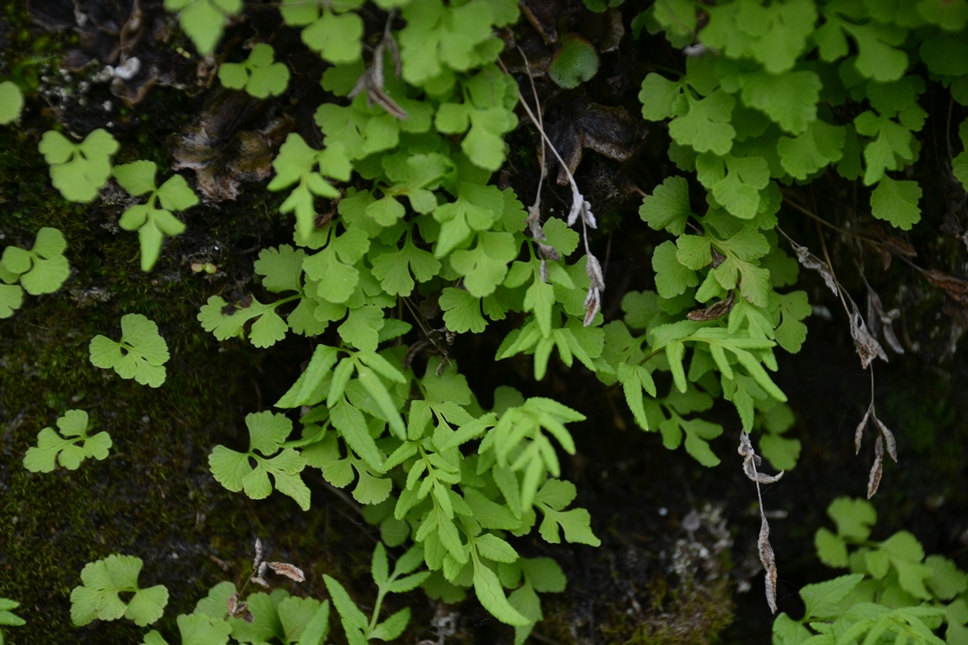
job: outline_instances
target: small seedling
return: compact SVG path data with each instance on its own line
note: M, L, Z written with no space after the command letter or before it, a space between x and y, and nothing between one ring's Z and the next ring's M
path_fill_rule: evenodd
M158 260L164 235L175 236L185 231L185 225L174 216L171 211L185 210L200 203L198 198L181 175L174 175L157 188L155 183L156 163L147 161L138 161L115 167L113 173L119 184L134 197L149 193L146 204L132 205L123 212L119 225L127 231L138 230L141 250L141 270L150 271ZM161 202L161 208L156 207L156 200Z
M112 135L102 129L92 131L80 144L75 144L56 131L49 131L44 134L38 147L50 167L50 174L53 185L70 201L85 203L93 201L97 196L100 189L106 184L111 172L111 157L117 152L119 145Z
M129 379L133 378L139 383L156 388L164 383L166 376L164 364L169 358L167 343L159 334L157 324L140 314L127 314L121 318L122 337L120 341L115 341L101 335L95 336L91 341L89 349L91 362L97 367L106 369L113 368L122 378Z
M104 559L88 563L81 572L82 586L75 587L71 593L71 618L76 626L86 625L95 619L114 620L123 617L130 619L140 626L146 626L160 619L168 599L168 592L163 584L144 589L139 588L137 580L143 564L142 559L132 556L113 554ZM127 603L120 598L120 593L134 593Z
M31 472L52 472L58 462L67 470L76 470L85 458L93 457L98 460L105 460L112 445L112 441L108 433L103 431L88 437L89 415L83 410L69 410L55 422L61 434L49 427L43 428L38 435L38 445L27 450L24 460L24 467Z
M24 102L23 96L18 86L14 83L10 81L5 81L0 84L0 124L7 124L19 118Z
M262 42L254 46L247 60L240 63L223 63L219 69L219 79L225 87L232 89L244 89L249 94L257 98L265 98L269 96L276 96L284 92L288 83L290 74L286 64L279 62L274 62L274 49L269 45Z
M24 290L33 295L52 293L57 291L70 274L70 266L63 253L67 245L63 235L57 228L43 227L38 231L34 245L29 251L13 246L8 246L4 250L0 267L0 280L10 285L18 279ZM15 308L19 307L19 303L14 307L15 296L11 290L7 297L8 307ZM4 317L3 312L3 290L0 290L0 317Z

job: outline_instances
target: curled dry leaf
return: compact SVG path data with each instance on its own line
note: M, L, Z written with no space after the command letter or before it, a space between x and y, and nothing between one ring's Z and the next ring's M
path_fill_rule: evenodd
M573 202L567 220L568 226L572 226L578 221L579 215L584 223L592 229L597 229L597 221L591 210L591 204L576 190L573 190Z
M776 594L777 568L775 562L775 555L769 540L770 529L765 514L761 519L761 527L757 543L760 559L765 571L765 592L768 604L773 614L777 613Z
M266 588L270 587L269 583L265 579L260 576L254 576L250 578L250 581L259 585Z
M731 290L727 298L705 308L691 311L687 315L687 319L695 321L706 321L718 319L730 312L734 303L734 291Z
M878 295L868 284L867 289L868 293L867 304L867 316L872 335L876 336L881 332L885 340L892 350L899 354L904 354L904 349L899 342L893 330L893 323L900 315L900 310L896 308L888 312L884 311L883 305Z
M296 582L303 582L305 579L304 572L299 568L289 563L275 562L268 562L268 567L276 574L285 576Z
M872 400L865 414L855 431L855 455L858 454L861 447L863 432L873 411L873 400Z
M829 267L816 256L811 253L807 247L798 244L788 238L796 254L799 263L806 268L819 272L828 288L836 295L839 295L838 285Z
M590 280L590 287L603 292L605 285L602 269L597 257L588 252L587 257L586 272Z
M257 570L262 562L264 553L263 552L263 545L260 538L257 538L255 542L255 557L253 561L253 570Z
M861 359L862 366L865 370L872 363L875 358L880 358L888 363L888 357L879 343L869 331L865 322L855 304L851 301L852 313L850 316L850 329L856 350Z
M958 302L963 304L968 303L968 282L933 269L923 271L923 274L931 284L942 289L953 299Z
M590 280L589 291L584 303L585 310L585 314L583 323L585 327L591 325L601 306L601 293L605 287L604 279L602 269L597 257L590 253L587 253L587 257L586 272Z
M601 303L601 296L600 291L594 288L590 288L587 296L584 302L585 314L583 321L583 325L587 327L591 325L600 309Z
M877 492L882 476L883 463L884 445L881 436L878 436L875 445L875 458L870 473L867 492L867 498L870 499Z
M741 432L740 443L738 452L744 459L743 467L746 475L756 483L761 517L761 527L757 543L760 559L765 571L765 590L767 601L771 611L775 614L777 610L776 599L776 590L777 570L775 562L775 555L769 540L770 531L765 511L763 507L761 491L759 487L760 483L771 483L777 481L783 476L783 471L772 477L759 474L756 470L756 465L761 464L761 459L756 455L747 432Z
M396 42L387 31L383 40L374 50L372 65L365 71L347 97L352 98L365 90L368 106L375 104L379 105L389 114L400 120L407 120L408 113L384 92L384 76L383 69L385 52L389 49L394 65L395 74L398 78L401 73L401 66L399 52Z
M896 442L893 434L880 419L879 420L874 413L873 418L879 429L886 445L887 451L895 463L898 461L897 454Z

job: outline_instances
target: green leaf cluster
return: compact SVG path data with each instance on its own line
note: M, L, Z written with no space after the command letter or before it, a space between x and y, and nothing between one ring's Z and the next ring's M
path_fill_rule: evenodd
M793 0L766 5L754 0L736 0L718 4L709 11L693 0L679 0L654 6L642 18L652 32L664 32L673 44L684 47L696 34L701 46L720 53L687 59L684 75L673 80L657 73L646 75L640 95L646 120L668 120L674 147L669 154L683 170L695 172L711 207L721 207L734 217L747 220L773 216L778 205L769 195L777 182L810 181L830 167L849 181L859 177L870 187L871 214L905 231L920 219L921 190L916 181L892 177L888 172L901 171L918 160L920 147L914 135L922 129L927 113L917 102L926 89L922 78L907 74L919 60L951 87L954 97L968 103L968 67L960 63L967 45L945 32L964 22L958 10L944 11L939 3L923 0L896 6L855 0L824 2ZM700 27L697 17L700 12L706 17Z
M968 575L947 558L933 555L926 557L922 546L910 532L900 531L883 541L869 540L877 516L873 507L868 501L842 497L834 500L826 510L836 525L836 532L821 527L814 538L819 558L828 566L850 569L851 573L828 581L804 587L800 592L807 611L799 621L781 613L773 626L774 641L782 645L801 643L871 642L891 637L894 642L963 643L968 635ZM944 625L945 640L935 634Z
M118 342L101 335L93 337L89 346L90 359L92 364L103 369L114 369L119 376L126 379L134 378L138 383L155 388L159 387L165 382L166 372L164 365L170 357L166 341L160 335L156 324L141 314L125 314L121 320L122 337Z
M498 566L522 562L516 552L503 537L506 531L522 536L533 529L540 513L544 518L538 531L548 542L559 543L562 529L567 541L597 545L586 510L568 508L577 495L574 485L555 479L561 470L550 438L571 453L575 446L564 424L585 417L549 399L523 399L513 389L499 392L500 412L485 412L476 405L463 377L452 367L436 371L433 361L422 379L397 367L402 348L380 352L318 345L300 378L275 405L282 408L310 408L301 420L301 437L291 437L293 426L286 417L268 411L247 416L251 448L244 454L218 445L209 460L213 475L226 487L260 500L272 491L269 474L275 478L275 488L292 497L305 509L309 508L309 492L299 477L305 466L319 468L326 482L340 488L351 487L353 498L366 505L365 518L379 527L388 544L400 544L410 536L417 543L399 563L394 575L386 575L385 555L380 546L374 556L374 576L382 594L422 585L431 593L456 598L472 587L484 606L502 621L524 629L538 619L530 596L549 585L529 582L518 573L514 584L502 584ZM375 634L402 629L406 616L398 614L382 623L367 618L341 595L335 580L326 580L351 642L364 642ZM510 588L528 601L518 611L504 588ZM431 572L408 575L422 561ZM282 276L263 264L267 276ZM261 260L282 260L271 255Z
M7 246L0 257L0 318L8 318L23 304L23 291L31 295L38 295L52 293L58 290L70 274L70 267L67 259L63 254L67 244L63 235L57 228L43 227L38 232L33 247L28 251L15 246Z
M58 432L49 427L43 428L38 435L38 445L28 448L23 462L26 469L32 472L52 472L58 463L68 470L76 470L85 458L105 459L112 444L111 436L104 430L88 437L89 415L83 410L69 410L56 421Z
M104 559L89 563L81 571L82 585L71 590L71 618L75 625L81 626L86 625L96 619L105 620L116 620L123 617L131 620L141 627L155 622L162 616L164 608L168 601L168 591L162 584L142 589L138 584L138 579L143 563L141 559L133 556L113 554ZM121 599L121 593L132 594L128 600Z
M231 643L264 643L277 642L286 645L322 645L328 635L329 625L329 602L294 596L284 589L274 589L271 593L255 592L242 599L233 582L223 581L211 588L206 597L198 601L192 613L178 615L177 622L181 645L227 645ZM158 631L152 630L145 635L142 645L169 645ZM246 608L236 616L228 613L230 597L235 599L234 606Z
M79 144L74 144L63 135L55 131L45 132L39 144L39 149L50 166L50 176L53 184L65 198L71 201L85 203L93 201L98 195L101 188L107 183L111 170L111 158L117 152L119 145L112 135L103 129L97 129L92 132Z
M122 215L119 224L125 230L138 231L141 251L141 270L150 271L159 259L164 235L175 236L185 231L185 225L174 216L171 211L185 210L200 203L198 198L181 175L173 175L158 188L155 183L156 163L147 161L137 161L117 166L111 171L120 186L133 196L147 195L147 203L129 206ZM156 207L156 202L160 202L162 208Z

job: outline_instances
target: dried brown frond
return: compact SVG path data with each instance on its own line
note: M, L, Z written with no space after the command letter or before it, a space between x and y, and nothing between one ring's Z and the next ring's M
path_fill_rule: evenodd
M769 540L770 529L765 515L761 517L761 527L757 543L760 559L765 571L765 593L768 604L773 614L777 613L776 594L777 568L775 562L775 555Z
M883 334L884 339L894 352L904 355L904 349L899 342L893 330L893 323L900 315L900 310L896 308L886 313L878 294L867 284L868 297L867 302L867 318L872 334L876 337L879 333Z
M757 472L756 467L763 462L755 452L747 432L741 432L740 444L737 452L744 458L743 466L744 472L756 485L761 519L761 526L757 542L760 560L765 572L765 593L771 612L775 614L777 610L776 599L777 568L775 562L775 555L769 540L770 530L763 505L760 484L773 483L779 480L785 472L783 471L774 476L765 475Z
M874 336L869 332L868 328L855 303L851 301L852 312L849 319L851 335L854 341L856 351L860 357L862 366L866 370L875 358L880 358L886 362L889 360L883 349Z
M884 448L881 436L878 436L875 445L875 459L870 472L867 493L867 498L870 499L877 491L882 476Z
M873 399L871 402L865 414L855 431L855 455L859 454L864 430L873 411Z
M395 75L399 78L401 74L401 64L398 45L392 35L390 28L394 16L391 11L382 40L374 49L372 64L361 76L354 87L348 95L350 99L365 91L368 106L375 104L379 105L389 114L400 120L407 120L408 113L384 92L384 73L383 69L385 54L389 51L394 64Z
M253 570L257 570L262 562L264 553L263 552L263 545L260 538L257 538L255 542L255 556L252 566Z
M874 415L873 418L879 429L886 445L887 451L895 463L898 461L896 443L893 433L889 430L883 422Z
M287 577L296 582L303 582L305 578L304 572L299 568L289 563L275 562L268 562L268 567L275 573Z
M705 308L691 311L686 315L688 319L696 321L706 321L718 319L730 312L734 303L734 291L731 290L727 298L711 305Z
M799 263L806 268L819 272L828 288L835 294L839 296L839 291L837 282L826 263L810 252L808 248L800 245L787 237L796 254Z
M532 236L539 241L544 238L543 230L536 236L536 227L540 227L540 193L545 176L545 152L548 148L560 164L560 171L564 176L572 194L572 203L565 223L572 227L580 218L582 223L582 236L588 260L586 267L591 283L584 303L585 313L583 323L586 327L591 325L601 306L601 293L605 287L603 273L600 264L589 249L587 228L597 229L597 221L592 211L591 205L582 194L568 164L562 157L549 137L544 126L540 103L527 58L519 46L519 51L524 59L531 85L535 103L534 111L523 96L519 95L519 102L540 135L541 146L540 157L542 164L542 171L534 204L528 209L529 215L527 220L532 231ZM546 270L542 264L542 280L546 278ZM508 73L502 62L498 61L504 72ZM541 260L554 258L543 256Z

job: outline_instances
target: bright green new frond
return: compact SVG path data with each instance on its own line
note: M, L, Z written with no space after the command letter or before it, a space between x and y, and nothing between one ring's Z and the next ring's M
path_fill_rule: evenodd
M56 421L60 434L49 427L42 429L38 435L38 446L28 448L23 462L26 469L35 472L52 472L57 463L69 470L76 470L85 458L105 459L112 445L112 441L108 433L103 431L88 437L88 414L80 410L69 410Z
M245 420L250 436L250 445L248 453L240 453L218 444L209 456L209 465L214 478L229 490L235 492L244 491L247 496L255 500L267 498L274 489L268 475L272 475L275 489L295 500L303 510L308 510L310 505L310 491L299 475L306 465L306 460L296 449L283 447L283 443L292 431L292 423L285 416L268 412L247 414Z
M29 251L13 246L5 247L0 262L0 279L8 285L0 285L0 317L8 317L23 302L20 287L16 287L11 284L19 279L22 289L32 295L52 293L58 290L70 274L70 267L67 259L63 254L67 244L63 234L57 228L43 227L38 232L33 247ZM5 308L8 313L4 316Z
M170 359L167 344L159 334L157 324L140 314L127 314L121 318L122 337L118 342L101 335L92 338L89 348L91 364L104 369L114 369L119 376L126 379L134 378L138 383L156 388L164 383L166 376L164 364Z
M113 554L104 559L88 563L81 572L82 585L74 588L71 593L71 618L76 626L86 625L95 619L114 620L123 617L130 619L140 626L151 624L159 619L168 600L168 591L162 584L143 589L138 587L138 579L143 563L138 557ZM120 593L133 594L128 601L121 600Z
M198 198L181 175L174 175L157 188L155 183L156 163L147 161L138 161L115 167L112 172L119 184L133 196L139 196L148 193L147 203L129 206L122 215L119 224L125 230L138 231L141 250L141 270L150 272L159 258L164 237L179 235L185 230L185 225L172 214L171 210L183 210L199 204ZM160 201L161 208L156 206L156 201Z
M329 177L341 181L349 180L352 169L343 146L335 143L322 150L311 148L298 133L290 133L273 162L276 175L268 185L268 189L276 191L297 184L279 209L283 213L294 212L297 222L297 228L301 236L308 239L314 228L314 221L316 217L315 197L336 198L341 194L323 177Z
M107 183L111 170L111 157L117 152L119 145L112 135L102 129L92 131L80 144L74 144L61 134L55 131L45 132L38 147L50 167L50 175L53 184L67 200L86 203L94 200L103 186Z
M205 330L213 333L218 340L224 340L235 337L246 337L246 323L255 320L248 330L248 338L255 347L270 347L285 337L288 326L275 309L286 300L266 304L260 303L251 296L247 296L235 303L229 304L220 296L211 296L201 308L197 318Z

